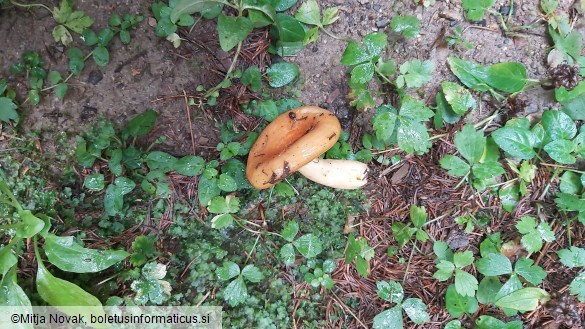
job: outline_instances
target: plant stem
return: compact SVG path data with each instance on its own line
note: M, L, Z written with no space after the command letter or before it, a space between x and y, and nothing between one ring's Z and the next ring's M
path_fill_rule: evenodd
M416 248L416 240L414 240L412 248L407 264L405 271L405 273L402 281L402 285L404 285L406 281L408 274L409 269L412 258L413 258L414 252Z
M7 184L4 180L0 178L0 192L4 193L5 195L9 197L12 202L10 205L17 209L19 213L23 211L23 209L12 193L11 193Z
M10 3L14 5L19 7L26 8L40 7L45 9L51 13L54 17L54 13L50 8L43 4L36 4L38 3L32 4L25 4L19 3L13 0L10 0Z
M221 87L224 83L225 82L230 79L230 76L236 65L238 58L240 54L243 41L240 41L237 46L236 52L233 59L231 64L224 78L219 84L212 88L207 91L204 96L206 98L210 97L212 93L220 89Z

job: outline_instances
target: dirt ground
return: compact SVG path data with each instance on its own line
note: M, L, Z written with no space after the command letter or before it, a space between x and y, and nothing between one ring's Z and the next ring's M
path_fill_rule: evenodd
M161 148L176 155L193 154L207 154L219 142L216 124L221 118L237 115L225 108L219 107L203 110L186 106L187 96L194 95L196 86L211 87L218 83L229 65L230 55L220 51L213 22L203 22L187 35L181 47L176 49L167 41L155 36L148 19L152 16L149 3L141 1L76 1L77 7L95 18L94 29L105 27L110 13L140 13L146 18L132 34L130 45L123 45L117 39L110 48L110 64L102 69L89 60L80 76L75 78L63 103L52 94L46 95L38 106L25 106L21 111L23 130L40 130L41 142L46 151L52 151L57 133L66 132L72 136L86 130L103 117L121 124L147 109L155 109L160 115L155 133L168 137ZM370 113L356 113L348 103L347 69L339 61L349 38L358 40L369 32L382 31L390 34L390 44L384 57L394 59L398 65L409 59L432 60L436 66L431 83L425 86L424 98L431 104L442 80L456 80L447 66L447 57L455 55L484 64L512 61L522 62L527 68L529 78L539 80L547 79L547 55L551 42L540 19L539 0L514 0L514 10L508 27L536 24L529 32L514 37L506 36L494 15L488 15L484 25L466 22L460 0L437 0L435 5L427 8L415 5L412 0L389 1L377 0L326 0L319 2L322 8L339 6L341 18L329 28L340 40L332 38L322 33L318 42L309 46L298 55L286 59L299 64L303 82L298 97L301 102L327 108L339 115L346 130L364 131L371 129ZM54 22L50 14L41 9L31 11L6 9L0 12L0 53L0 78L6 77L10 85L15 86L21 97L26 94L24 78L11 76L9 68L26 50L36 50L45 58L48 69L67 70L67 57L51 35ZM445 150L435 150L422 158L409 160L406 177L393 181L393 173L381 177L368 188L375 203L371 216L391 217L398 198L410 205L415 197L429 208L430 218L436 217L453 205L445 202L444 195L465 192L453 190L445 175L438 177L433 173L414 170L426 166L438 168L437 153ZM395 15L414 15L421 20L421 33L417 38L404 40L393 37L389 29L389 23ZM534 115L554 105L553 91L537 87L523 93L526 106L518 116ZM391 270L379 262L372 265L373 277L360 283L374 292L375 278L393 276L392 271L405 271L401 263ZM453 32L455 26L463 27L463 38L474 46L470 49L451 49L444 42L444 36ZM437 234L436 239L455 239L460 230L451 221L449 225L438 223L429 229ZM425 272L423 263L413 262L411 272L421 271L421 278L409 280L405 285L405 290L422 285L420 280L431 277L433 273ZM351 296L351 286L358 277L347 278L347 273L339 272L335 278L342 291ZM446 286L437 286L424 291L422 298L427 302L437 303ZM376 233L384 224L377 225L375 217L361 232L381 239L385 236ZM505 14L510 1L498 0L494 8ZM359 315L371 319L378 309L364 307ZM491 109L488 105L476 113L475 120L485 117ZM561 0L561 9L568 11L573 0ZM433 321L444 319L447 314L436 314ZM386 96L380 94L375 100L382 104ZM585 27L576 25L577 30L585 36ZM58 1L48 1L48 7L56 6ZM412 191L412 186L422 186L418 191ZM74 36L75 43L79 43L79 36Z

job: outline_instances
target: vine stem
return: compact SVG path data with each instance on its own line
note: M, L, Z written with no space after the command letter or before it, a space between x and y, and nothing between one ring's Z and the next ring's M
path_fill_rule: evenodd
M10 3L14 5L19 7L26 8L40 7L45 9L48 11L54 16L54 12L47 6L43 4L24 4L14 1L15 0L10 0Z
M217 85L206 92L205 96L206 98L208 97L214 92L221 88L221 87L226 81L230 79L230 75L234 69L235 67L240 54L243 41L240 41L237 46L237 48L234 57L230 66L223 80Z

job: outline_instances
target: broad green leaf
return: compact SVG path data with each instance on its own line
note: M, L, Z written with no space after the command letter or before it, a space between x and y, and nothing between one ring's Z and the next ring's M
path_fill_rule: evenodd
M402 307L408 316L414 323L418 324L422 324L430 321L430 317L426 309L426 305L421 299L415 298L408 298L402 303Z
M379 56L388 43L387 38L387 34L379 32L370 33L365 36L362 40L362 44L365 46L366 50L372 58Z
M368 61L372 58L371 55L366 52L357 42L353 40L349 40L348 44L341 58L341 62L343 65L350 66L356 65Z
M567 171L563 173L560 179L560 184L559 189L560 187L561 192L571 194L580 194L583 189L583 184L581 181L581 177L585 177L585 176L581 176L571 171Z
M453 253L446 242L438 240L434 242L433 247L433 251L435 255L436 255L438 260L443 260L452 261L453 259Z
M84 45L90 47L96 45L98 42L97 34L91 29L85 29L81 34L81 41L82 39ZM75 56L75 58L79 58L79 59L83 60L83 56ZM79 49L77 48L70 48L73 49ZM69 57L72 58L71 54ZM79 50L80 54L81 50Z
M68 67L69 67L70 72L74 74L75 75L79 75L83 69L85 65L85 63L83 59L83 53L79 48L73 47L67 51L67 52L69 59ZM87 31L92 31L93 33L92 29ZM96 39L97 41L97 37L96 35Z
M384 281L379 281L376 283L377 287L377 295L384 300L393 303L397 303L397 304L401 303L404 297L404 291L399 282L393 281L388 282Z
M461 321L457 320L451 320L453 321L449 321L445 326L444 329L463 329L466 328L462 326Z
M496 232L487 236L480 244L480 255L485 258L488 254L493 253L499 253L502 244L501 239L501 234L500 232Z
M228 286L223 289L223 298L231 307L235 307L242 303L247 299L248 295L247 288L245 284L242 276L239 277L232 281Z
M195 13L204 11L204 9L215 4L215 1L203 0L178 0L170 13L169 17L172 23L176 23L183 15L190 15Z
M486 276L496 276L501 275L508 274L512 272L512 266L510 260L505 256L501 254L495 253L491 253L486 256L479 259L476 263L477 270L482 274Z
M260 91L261 87L261 80L262 78L261 73L257 66L250 66L243 72L241 80L243 84L249 86L252 91L256 92Z
M504 174L505 172L500 163L496 161L487 161L483 163L478 163L473 165L472 170L474 177L481 180L488 179Z
M185 156L181 158L176 162L175 169L177 173L182 175L189 176L195 176L200 175L203 171L205 165L205 161L201 156L188 155L190 156Z
M477 299L479 303L484 304L491 304L495 303L495 296L502 287L503 286L498 277L494 276L486 276L480 281L477 293Z
M514 208L518 202L520 198L519 185L510 185L512 186L505 187L499 190L498 193L503 209L508 212L512 212Z
M474 259L473 252L469 250L467 250L463 252L458 252L454 254L453 259L453 261L456 267L461 268L472 264Z
M567 140L572 139L577 133L577 128L575 122L566 114L560 111L548 110L542 113L541 122L543 126L545 131L552 140L564 139Z
M13 266L17 264L18 260L16 256L13 254L12 249L13 244L12 243L2 247L0 250L0 273L5 279L6 274Z
M219 36L220 46L222 50L227 52L244 40L253 29L253 25L248 18L241 16L234 17L232 16L227 16L222 13L218 17L217 24L217 28Z
M100 191L105 187L105 183L104 174L94 173L85 178L84 183L84 187L92 191Z
M406 16L397 15L393 17L390 26L391 30L397 33L401 33L404 37L409 38L414 38L418 35L420 28L420 23L419 19L415 16L408 15Z
M563 54L566 54L564 59L571 62L575 59L579 58L581 54L582 45L582 41L580 33L576 31L572 31L564 35L560 34L556 31L549 24L548 31L553 41L555 48Z
M415 227L420 228L425 224L427 219L427 215L425 207L418 207L415 205L411 205L410 212L410 218L413 223Z
M556 195L555 202L561 210L570 211L577 211L581 212L585 211L585 201L576 195L564 193L561 192Z
M545 145L544 149L552 159L559 163L564 164L573 164L576 162L576 158L572 154L575 146L573 142L569 140L559 139L551 142Z
M251 282L256 283L261 282L265 278L263 273L261 272L259 268L251 264L247 264L242 270L242 274L244 278Z
M248 10L248 14L249 13L254 10L260 12L267 17L271 23L275 21L276 12L274 8L273 0L243 0L243 6L244 10Z
M507 62L503 63L499 63L488 66L486 79L483 81L495 89L501 90L508 93L513 93L521 91L526 86L527 76L526 69L524 64L515 62Z
M236 190L237 190L237 184L234 178L227 174L223 173L219 176L217 183L217 186L223 191L228 192L232 192Z
M209 178L204 175L199 177L198 186L198 197L200 205L206 207L209 203L213 197L218 196L221 192L221 191L217 184L217 178Z
M280 11L284 11L288 9L298 2L298 0L274 0L273 2L275 10Z
M52 306L81 306L86 307L85 312L96 315L104 313L101 302L94 296L90 294L76 285L68 281L54 277L45 267L40 261L39 263L36 278L37 291L42 299Z
M33 90L29 90L28 97L29 102L30 100L31 105L35 106L39 104L40 100L40 93L38 89L31 89Z
M394 132L395 127L397 119L397 115L395 113L388 111L380 113L374 116L373 121L373 128L376 134L376 137L380 140L387 142L390 140Z
M397 133L397 141L400 149L410 154L414 153L419 154L426 153L432 145L429 139L430 138L426 127L423 123L415 121L408 121L406 120L401 122L401 124L398 128Z
M540 6L543 11L546 15L548 15L554 12L557 8L559 4L558 0L541 0L540 2Z
M283 43L295 45L295 43L299 43L302 48L302 42L305 37L305 31L303 25L297 20L293 17L282 13L276 13L276 19L275 26L278 33L278 40Z
M290 242L292 242L298 233L299 231L299 225L295 220L287 222L282 230L281 234L284 239Z
M579 301L581 302L585 302L585 272L582 272L574 278L570 285L570 293L574 295L577 295Z
M550 297L548 293L542 289L534 287L528 287L513 292L510 294L503 297L496 301L496 306L507 308L520 311L530 311L535 310L538 306L540 302L544 302L549 301Z
M538 285L542 283L547 274L540 266L534 264L532 260L528 258L522 257L515 263L514 268L514 272L519 275L523 277L525 280L534 285Z
M407 96L401 98L400 116L409 118L415 121L426 121L434 115L433 111L428 108L425 103L421 101Z
M350 72L351 77L350 78L350 83L353 85L360 85L368 83L373 77L375 69L373 64L369 62L356 65Z
M284 263L285 265L290 266L294 264L295 258L295 252L292 243L287 243L281 247L279 254L280 258Z
M306 24L312 25L316 25L322 27L320 9L319 5L316 0L307 0L299 7L295 14L295 18L299 21Z
M390 309L383 311L375 316L373 320L373 329L385 329L389 328L398 329L403 329L403 321L401 307L398 305Z
M98 34L98 44L101 46L106 47L108 44L112 39L114 35L114 33L112 29L108 28L103 28Z
M305 234L293 242L294 245L297 249L304 257L308 258L312 258L318 256L322 251L322 244L318 236L311 234Z
M463 115L469 110L475 109L476 105L475 100L469 91L458 84L453 82L448 81L444 81L441 85L446 100L451 107L452 111L459 115Z
M240 274L240 267L235 263L231 261L225 261L222 265L222 266L217 268L215 272L216 272L217 277L221 280L226 281L231 279L234 278Z
M223 213L234 213L238 211L240 206L239 202L239 198L229 195L225 197L221 196L217 196L213 197L209 204L208 209L210 213L222 214Z
M146 163L150 170L159 170L165 172L174 171L177 165L177 158L165 152L159 151L152 151L147 155L146 159Z
M401 88L403 84L410 88L417 88L421 87L432 79L432 73L434 70L434 65L431 61L427 60L422 62L418 59L414 59L403 63L400 67L400 72L402 75L398 77L403 79L404 83L397 83L398 87Z
M339 13L339 9L336 7L332 7L325 9L323 13L322 25L325 26L332 24L340 18Z
M285 62L280 62L274 64L266 70L270 86L274 88L279 88L284 86L294 81L298 77L299 73L299 69L297 65L293 63Z
M127 258L130 254L123 250L101 250L85 248L74 242L73 236L63 237L59 237L53 234L48 234L44 236L45 240L44 249L49 261L63 271L78 273L93 273L101 271Z
M398 222L394 222L391 227L392 231L392 234L394 238L398 243L400 248L404 247L410 240L413 234L416 233L417 229L406 225L404 223Z
M456 75L463 84L472 89L479 91L487 91L491 88L484 82L484 80L487 74L486 72L486 68L476 63L470 61L466 61L456 57L449 57L448 62L452 72Z
M470 163L476 163L480 161L483 155L486 143L486 137L483 136L483 132L475 130L474 126L471 124L466 124L461 131L456 133L454 140L457 149L466 160Z
M13 121L17 123L18 123L19 119L19 118L18 114L16 110L18 106L14 103L12 99L5 97L0 97L0 121L6 122Z
M66 46L70 45L73 41L73 38L71 34L64 25L58 25L53 28L52 33L53 39L54 37L55 42L59 42Z
M569 247L571 248L559 250L557 253L559 257L562 264L568 267L585 267L585 249L574 246Z
M103 67L107 66L110 60L109 53L108 49L106 47L100 45L100 46L96 47L93 52L92 55L95 62L98 66Z
M19 238L30 238L37 234L43 229L45 225L44 221L33 215L30 210L23 210L25 211L19 212L20 220L19 226L16 229L16 236Z
M10 306L19 307L21 311L22 309L32 312L33 314L30 300L24 290L17 284L16 268L7 274L0 282L0 305L5 306ZM8 327L16 329L32 329L34 328L32 324L28 325L20 323L22 324L19 326L12 324Z
M445 155L439 162L442 168L447 170L449 174L453 176L460 177L464 176L468 174L470 170L470 166L464 161L460 158L456 156L452 155Z
M467 272L460 269L456 268L454 272L455 274L455 287L458 293L464 296L473 297L475 296L475 292L478 288L478 281L474 276Z
M478 304L477 300L473 297L468 297L458 294L454 285L450 285L447 289L445 298L446 306L447 310L451 316L457 318L466 313L468 314L472 314L476 312L478 308Z
M215 229L221 229L229 226L233 223L234 219L232 215L227 213L223 213L225 214L220 214L213 217L211 221L211 227Z
M55 95L59 100L63 101L65 96L68 89L68 87L67 83L63 82L59 83L55 86Z
M523 286L517 275L514 274L513 273L498 292L495 297L496 301L502 298L503 297L523 288Z
M480 21L483 19L487 9L495 4L495 0L463 0L462 4L463 8L466 12L466 18L471 21Z
M124 133L125 133L133 137L139 137L148 134L154 128L156 120L158 114L153 110L147 110L147 111L134 117L134 118L129 121L124 129Z
M440 260L438 264L436 265L437 269L437 270L433 275L434 278L440 281L445 281L449 279L452 275L453 271L455 270L455 266L452 262L445 260Z
M499 147L513 157L527 160L533 158L536 154L533 149L530 137L531 132L515 127L507 127L507 126L498 129L492 133L492 136Z

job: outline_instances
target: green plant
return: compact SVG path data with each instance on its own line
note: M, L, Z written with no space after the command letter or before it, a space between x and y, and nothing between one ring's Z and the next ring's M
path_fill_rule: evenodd
M472 252L468 250L463 252L459 252L453 253L445 242L440 241L436 241L433 246L433 250L438 259L437 270L433 275L433 277L440 281L445 281L450 279L454 274L456 292L462 296L467 297L475 297L475 292L478 288L478 281L473 275L462 269L474 263L474 257Z
M143 305L150 304L159 305L168 300L171 294L172 287L168 281L163 280L167 274L167 269L166 265L155 262L150 262L143 266L140 272L140 277L132 281L131 288L135 293L135 295L132 301L138 305Z
M567 249L563 249L558 251L557 253L562 264L568 267L574 268L575 267L585 267L585 249L574 246L572 246ZM585 301L585 272L581 271L572 281L570 285L570 293L576 295L581 302Z
M322 244L317 235L309 233L296 238L299 231L299 224L295 221L289 221L284 227L280 235L289 243L284 244L280 249L280 257L284 264L289 266L294 264L296 256L295 249L303 256L307 258L314 258L322 252L323 248Z
M404 300L404 292L400 283L393 281L388 282L384 281L377 281L377 295L384 300L396 304L395 306L380 313L375 316L373 322L373 328L377 329L386 328L395 328L400 329L404 327L403 321L402 310L404 310L410 320L417 324L422 324L430 321L430 317L426 309L426 305L420 298L408 298Z
M416 16L404 16L398 15L394 16L390 24L390 27L393 32L398 33L407 38L415 38L419 34L420 28L420 22Z
M541 222L537 224L536 220L530 216L523 216L520 220L515 226L522 235L521 241L522 245L528 252L533 253L541 250L543 241L550 242L554 241L555 239L554 233L546 222Z
M230 306L234 307L244 302L248 295L247 288L244 280L246 280L252 283L257 283L264 280L264 275L256 266L249 264L242 269L234 262L224 262L223 266L217 269L216 273L219 279L226 281L233 279L223 291L223 297L225 301L229 303Z
M410 227L410 224L405 224L401 222L396 222L392 224L392 232L394 239L398 242L399 248L403 248L408 242L410 242L413 235L416 237L416 241L425 242L429 239L429 235L423 228L427 221L427 215L425 207L419 207L415 205L411 205L410 210L410 219L414 227Z
M130 255L122 250L100 250L85 248L75 242L73 236L58 236L49 232L51 228L51 218L43 214L34 214L31 210L25 209L10 191L4 179L0 177L0 203L13 207L14 213L10 216L12 223L1 225L0 229L11 236L11 241L0 249L0 260L2 276L0 295L0 301L2 305L31 307L31 302L17 281L17 270L18 256L22 253L25 240L31 239L37 263L36 288L39 295L48 304L54 306L86 306L91 307L87 312L97 314L103 313L101 302L94 296L84 290L74 283L55 277L46 267L40 250L39 239L44 238L43 250L48 262L65 272L80 273L96 273L104 270L126 258Z
M324 10L322 18L320 7L316 0L306 0L297 10L294 17L301 23L316 26L311 28L305 33L304 45L314 42L318 40L318 32L321 30L330 36L336 38L332 33L325 28L327 26L332 24L339 19L337 7L331 7Z
M467 49L471 49L473 48L473 44L465 39L463 36L463 30L460 26L456 26L453 31L449 34L445 36L446 41L448 46L453 47L457 50L463 48Z
M39 53L32 51L26 51L21 56L21 61L12 65L10 68L11 73L18 75L27 75L30 88L27 99L32 105L37 105L40 101L40 94L43 87L44 81L47 76L46 70L44 67L44 62Z
M19 116L17 110L18 106L15 102L15 92L8 88L6 79L0 79L0 121L8 123L12 121L18 124L19 120Z
M457 149L466 161L455 155L446 155L440 161L441 167L447 170L449 174L458 177L462 177L472 183L475 188L480 189L487 185L487 182L495 177L504 173L502 166L497 160L499 156L497 150L494 149L482 132L478 131L470 124L466 124L461 131L455 134L454 143Z
M463 0L462 4L465 11L467 19L471 21L481 21L489 7L493 6L495 4L495 0Z
M336 268L337 266L334 260L328 259L323 261L321 265L316 265L311 268L303 265L301 268L301 272L305 272L303 277L306 283L310 283L312 287L317 288L321 286L328 290L333 288L334 282L330 275ZM310 270L314 270L311 272Z
M349 264L355 261L355 266L358 273L363 277L367 277L370 269L369 262L375 255L375 249L368 245L368 241L363 237L355 238L354 234L350 234L348 238L347 247L345 251L345 263Z

